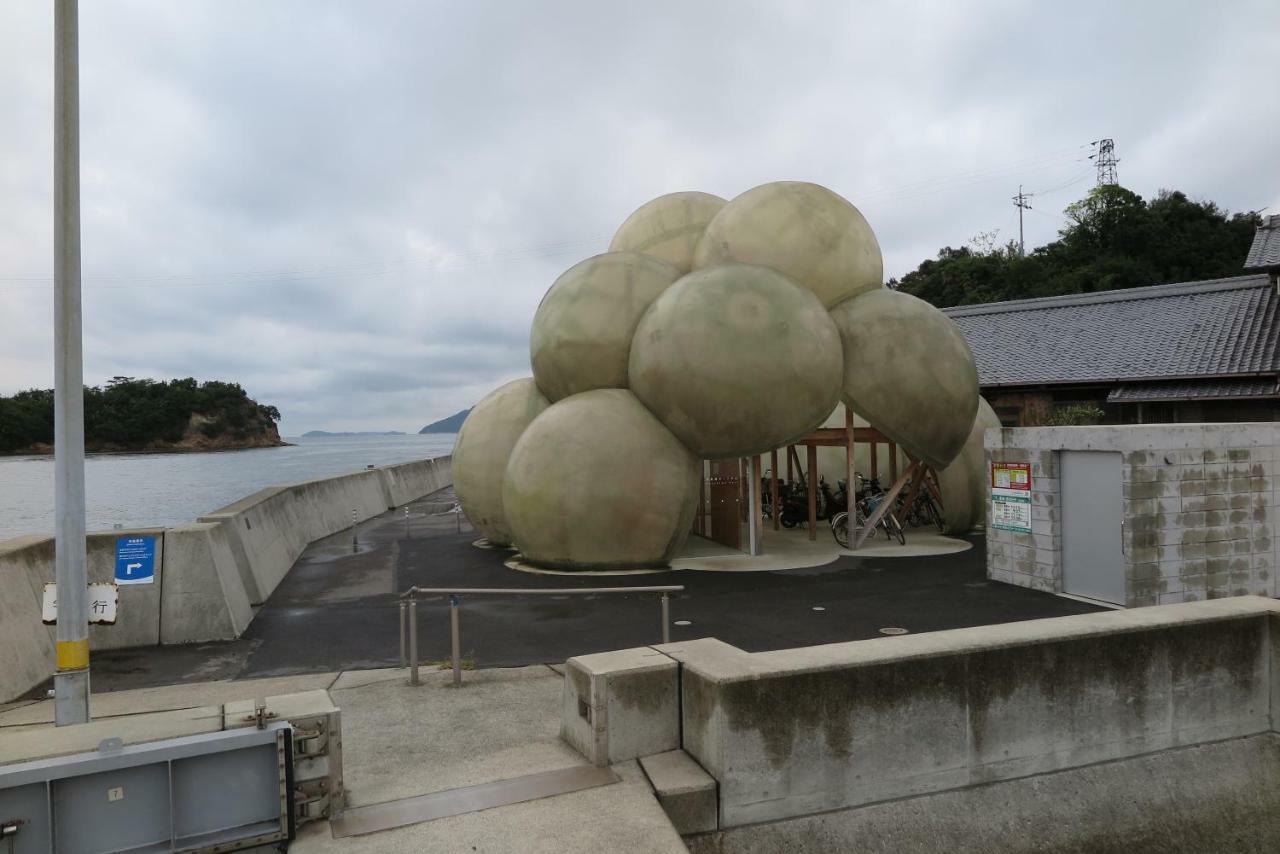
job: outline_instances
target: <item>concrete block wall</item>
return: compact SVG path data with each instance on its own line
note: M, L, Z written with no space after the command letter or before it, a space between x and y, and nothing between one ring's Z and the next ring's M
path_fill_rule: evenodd
M1257 596L1127 610L751 654L710 638L653 647L679 663L679 685L680 747L717 781L721 830L1048 774L1227 740L1275 733L1280 713L1279 684L1280 603ZM580 712L576 705L565 709L567 727Z
M1276 596L1280 549L1275 526L1280 517L1280 424L1259 423L1003 429L987 431L987 462L998 460L1032 462L1032 534L1023 534L992 528L988 501L988 576L995 580L1050 592L1063 592L1059 462L1062 450L1117 451L1121 456L1124 524L1122 561L1125 580L1125 606L1134 607L1246 595Z
M353 508L362 522L396 506L448 486L452 482L449 456L265 489L189 524L168 528L144 528L91 533L87 537L88 573L90 582L110 582L114 577L116 539L143 535L157 537L155 583L119 587L119 620L114 626L89 626L90 648L98 650L238 638L253 618L253 606L266 600L309 543L350 527ZM54 669L54 628L41 624L41 600L44 584L54 580L54 542L52 536L36 535L0 541L0 703L12 700L49 678Z
M998 454L988 454L988 466L993 459L1009 462L1025 462L1031 465L1032 488L1031 493L1032 533L1014 532L997 528L992 524L990 499L986 503L986 533L988 553L988 576L993 579L1046 592L1061 592L1061 536L1059 497L1058 456L1056 451L1008 446L1000 448Z

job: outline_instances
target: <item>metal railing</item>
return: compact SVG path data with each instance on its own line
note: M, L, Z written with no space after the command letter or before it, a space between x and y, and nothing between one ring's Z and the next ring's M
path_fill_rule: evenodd
M577 595L660 593L661 611L661 643L670 643L670 619L669 602L670 594L685 591L682 585L657 586L537 589L519 588L424 588L413 586L400 595L399 611L400 627L400 666L409 666L409 685L419 685L419 659L417 637L417 600L419 596L448 596L450 608L452 680L454 685L461 684L460 631L459 613L460 597L466 595L556 595L560 596Z

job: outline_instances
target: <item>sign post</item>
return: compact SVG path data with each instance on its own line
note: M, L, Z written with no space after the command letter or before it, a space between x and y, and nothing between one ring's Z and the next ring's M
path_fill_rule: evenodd
M991 461L991 515L993 528L1023 533L1032 533L1031 512L1031 489L1032 481L1029 462L1016 462Z

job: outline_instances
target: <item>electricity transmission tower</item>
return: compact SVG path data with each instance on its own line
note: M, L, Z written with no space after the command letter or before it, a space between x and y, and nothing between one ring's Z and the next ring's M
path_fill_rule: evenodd
M1031 209L1029 199L1033 197L1033 194L1024 193L1020 184L1018 194L1012 198L1016 206L1019 210L1019 243L1020 257L1025 257L1025 247L1023 227L1023 211Z
M1095 141L1091 144L1098 150L1089 158L1095 160L1097 171L1097 186L1118 185L1116 166L1119 161L1114 152L1115 145L1113 139L1108 138Z

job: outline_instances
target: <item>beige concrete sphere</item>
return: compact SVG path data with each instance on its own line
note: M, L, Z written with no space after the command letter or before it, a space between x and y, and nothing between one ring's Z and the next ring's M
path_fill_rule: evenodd
M980 397L974 422L960 454L945 468L937 472L940 491L943 502L943 514L947 533L966 534L986 519L986 508L989 501L989 469L986 461L984 445L985 430L1002 427L998 417L987 402Z
M710 221L727 202L723 198L703 192L688 191L666 194L645 203L626 219L615 234L609 248L611 252L628 250L646 253L673 264L684 274L692 269L694 252L698 242Z
M532 421L550 405L530 377L508 382L489 394L474 407L459 431L452 455L452 471L456 496L470 523L493 544L508 545L513 541L503 508L503 482L509 457L518 439Z
M745 264L726 264L691 272L665 291L642 318L632 344L629 374L631 388L650 410L695 453L704 458L727 458L767 452L809 432L825 419L839 398L842 366L840 336L829 314L813 294L770 268Z
M531 361L535 382L552 403L573 394L597 388L626 388L629 352L636 325L653 300L682 275L675 266L644 253L625 251L601 254L576 264L558 278L545 295L534 316L530 339Z
M819 185L801 182L775 182L755 187L729 201L708 225L695 251L693 267L697 270L727 262L744 262L771 267L812 291L829 308L854 295L883 286L882 254L873 231L859 210L841 196Z
M699 493L700 461L627 390L603 389L576 394L552 405L530 425L512 452L504 481L504 506L516 545L526 561L540 566L572 570L628 569L666 565L681 548L689 532Z
M831 313L843 341L844 366L843 399L851 408L896 443L938 470L948 465L961 450L969 434L977 408L978 379L974 358L961 332L947 316L927 302L904 293L879 288L839 304Z

